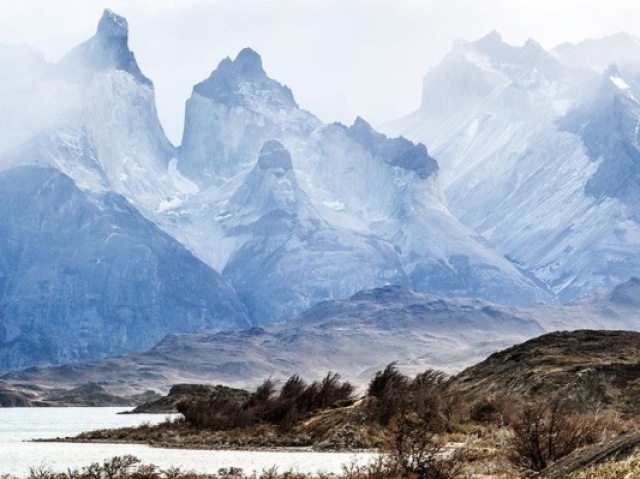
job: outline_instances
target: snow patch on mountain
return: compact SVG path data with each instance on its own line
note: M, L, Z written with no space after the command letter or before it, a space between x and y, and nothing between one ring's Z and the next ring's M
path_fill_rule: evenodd
M168 142L156 115L153 84L142 74L129 47L126 20L106 10L95 36L76 48L34 80L37 90L49 95L58 90L65 92L52 120L35 125L22 140L0 154L0 167L8 169L21 165L53 167L73 180L74 184L89 195L118 194L214 270L221 272L234 288L256 322L284 320L322 300L347 297L362 289L394 284L450 295L472 295L512 303L527 303L550 299L545 289L489 246L474 232L461 224L451 213L440 188L439 167L424 145L401 138L390 138L375 131L363 118L351 125L323 124L313 115L299 108L290 89L267 76L258 53L244 48L234 59L224 59L207 79L195 86L187 105L183 144L177 149ZM540 57L535 44L528 56ZM505 69L505 61L491 69ZM118 236L107 236L110 245Z
M208 78L194 87L192 96L187 102L184 133L181 147L179 168L187 176L200 185L230 178L250 168L265 141L286 136L306 136L320 125L320 121L314 116L298 107L289 88L268 77L263 69L260 55L248 48L241 51L234 60L227 58L223 60Z
M422 106L418 111L386 127L387 131L426 143L440 162L440 177L453 212L468 226L488 240L490 245L547 284L565 301L593 290L607 289L637 273L640 266L636 254L639 226L634 220L636 208L632 193L635 189L635 155L634 136L639 119L634 93L634 80L624 74L625 70L595 65L602 61L606 49L592 42L577 47L565 45L548 54L532 40L519 47L506 44L494 33L475 42L459 42L450 54L425 76ZM624 36L602 42L626 42L625 52L635 51L637 43Z

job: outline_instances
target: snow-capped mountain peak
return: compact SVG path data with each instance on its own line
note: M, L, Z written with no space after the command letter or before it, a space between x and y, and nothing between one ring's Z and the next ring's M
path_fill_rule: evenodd
M290 108L297 108L298 106L289 88L268 77L262 66L262 60L259 54L250 48L243 48L233 61L228 57L221 61L208 79L194 86L194 92L200 95L231 106L236 105L259 108L267 106L273 109Z
M68 81L74 81L80 83L90 82L96 74L116 70L127 72L142 84L151 85L151 81L142 73L131 50L128 45L128 25L126 19L107 9L100 19L96 33L93 37L75 48L62 58L60 62L53 68L52 73L55 77L60 77Z
M290 89L267 75L263 69L261 57L250 48L245 48L233 60L225 57L207 79L195 85L192 96L187 103L183 140L180 149L179 171L203 187L221 179L233 177L251 168L264 142L270 139L283 139L290 136L308 135L321 124L317 118L308 112L299 108Z
M109 9L105 9L101 18L98 24L97 35L102 37L128 38L128 23L126 19Z
M142 73L128 44L128 28L126 19L106 9L99 21L95 35L71 50L56 64L48 67L32 86L33 93L26 97L17 114L29 115L28 120L32 127L19 147L0 159L4 165L11 166L25 162L54 167L73 179L81 189L93 191L115 191L147 211L155 211L164 199L175 195L174 180L169 173L169 163L175 156L175 150L166 137L157 116L152 82ZM45 111L49 117L46 122L40 121ZM33 105L38 99L43 105Z
M426 143L438 161L447 198L455 215L489 241L490 245L548 284L562 301L596 290L606 289L640 271L637 248L640 243L640 202L637 198L640 190L640 106L636 99L640 77L640 44L635 38L623 34L573 45L565 44L549 53L532 40L519 47L507 45L495 33L474 42L458 43L439 65L425 76L422 106L415 112L388 127L387 131Z
M415 172L420 179L425 179L438 171L438 165L436 160L429 156L426 147L420 143L415 144L402 137L388 139L386 135L374 131L370 124L360 117L357 117L353 125L346 129L347 135L362 146L374 156L378 156L391 166L398 167Z

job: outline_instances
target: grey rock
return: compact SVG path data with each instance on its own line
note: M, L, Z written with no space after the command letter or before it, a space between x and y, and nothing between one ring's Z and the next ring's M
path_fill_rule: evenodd
M122 197L111 193L101 196L92 196L78 189L70 178L51 168L23 167L0 172L0 331L0 366L9 367L73 361L122 352L147 349L171 332L248 325L245 311L231 287L216 273L146 219Z

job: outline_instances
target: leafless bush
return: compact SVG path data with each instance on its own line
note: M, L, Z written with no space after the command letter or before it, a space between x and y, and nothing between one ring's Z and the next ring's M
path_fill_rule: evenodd
M509 425L516 412L517 405L512 397L505 396L484 398L472 404L469 409L469 419L477 423L484 424L493 424L500 427Z
M563 401L557 398L544 402L533 402L522 407L515 417L512 426L514 434L509 446L509 458L514 465L526 469L537 471L544 469L551 463L567 455L578 448L598 442L603 438L604 426L594 413L576 413L564 409Z
M432 430L431 424L415 415L407 415L402 417L394 419L390 426L390 435L387 445L383 450L386 457L387 477L433 479L447 479L455 477L460 467L461 463L452 451L445 451L437 436Z

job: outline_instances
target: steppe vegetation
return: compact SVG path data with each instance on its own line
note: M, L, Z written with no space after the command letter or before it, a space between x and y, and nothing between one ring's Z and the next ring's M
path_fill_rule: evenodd
M462 393L456 379L434 370L428 370L412 378L403 375L393 363L372 378L364 395L356 399L353 385L330 372L321 380L308 383L296 374L278 386L268 378L254 392L217 386L209 394L180 399L176 407L185 418L154 426L89 432L67 440L81 442L130 442L147 443L155 446L210 449L309 448L316 450L376 450L380 452L379 460L367 466L352 466L336 477L357 479L374 478L412 478L435 479L462 478L523 478L540 471L576 450L608 440L635 428L635 415L621 415L609 398L602 382L579 380L553 394L529 397L523 401L508 395L477 395L473 397ZM125 476L104 475L60 477L54 479L94 479L174 477L197 477L175 471L160 471L131 462ZM271 470L252 477L297 479L301 474ZM240 470L218 471L209 477L245 477ZM31 479L50 479L44 476Z

